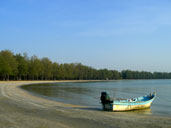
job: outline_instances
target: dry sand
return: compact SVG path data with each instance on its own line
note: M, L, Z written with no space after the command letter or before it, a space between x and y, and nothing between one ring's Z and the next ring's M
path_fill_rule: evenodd
M167 128L171 128L171 117L154 116L150 115L135 114L127 112L121 113L123 112L105 112L100 109L90 108L85 106L81 106L61 103L53 101L48 100L43 98L32 95L26 91L22 90L19 86L27 84L42 83L49 83L55 81L22 81L20 82L0 82L0 128L162 128L160 127ZM58 80L54 82L59 82Z

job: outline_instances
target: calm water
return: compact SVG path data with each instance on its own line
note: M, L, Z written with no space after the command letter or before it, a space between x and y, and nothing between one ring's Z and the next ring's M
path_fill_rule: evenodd
M103 82L99 82L77 83L61 83L49 84L29 85L23 86L23 88L28 90L37 95L42 96L49 99L66 103L76 104L89 106L95 108L101 108L100 99L101 91L105 91L109 92L110 96L110 97L127 98L131 98L145 95L155 91L157 94L157 96L153 103L151 107L151 109L143 110L142 112L148 114L171 116L171 80L122 80L124 81ZM136 111L140 112L141 114L141 111Z

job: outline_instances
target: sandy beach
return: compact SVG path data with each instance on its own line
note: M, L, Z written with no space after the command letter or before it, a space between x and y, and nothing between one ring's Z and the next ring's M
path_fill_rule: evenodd
M21 85L30 84L40 83L63 82L61 81L28 81L12 82L0 82L0 128L134 128L132 127L141 128L171 128L171 117L167 117L150 115L139 115L131 113L113 112L105 112L100 109L90 108L85 106L81 106L61 103L49 100L39 97L32 95L28 92L20 88Z

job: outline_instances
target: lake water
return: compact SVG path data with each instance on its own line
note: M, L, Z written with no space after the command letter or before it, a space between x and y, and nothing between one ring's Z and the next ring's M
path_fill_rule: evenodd
M143 111L136 111L140 113L150 114L167 116L171 116L171 80L120 80L122 81L102 82L97 82L75 83L57 83L32 85L28 85L21 87L37 95L42 96L51 100L80 105L85 105L90 107L93 108L101 109L100 99L101 91L105 91L109 92L110 96L110 97L121 98L131 98L145 95L155 91L157 94L157 96L151 106L151 109L141 110Z

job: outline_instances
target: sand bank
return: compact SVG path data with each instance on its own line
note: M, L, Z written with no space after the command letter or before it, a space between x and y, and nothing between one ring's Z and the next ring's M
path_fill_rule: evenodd
M27 84L44 83L50 83L54 81L22 81L20 82L0 82L0 127L3 128L105 128L103 127L112 128L126 128L130 127L130 128L134 127L141 128L147 127L152 128L162 127L164 128L171 127L171 117L167 117L147 115L139 115L131 113L111 112L107 112L100 110L102 109L90 108L85 106L81 106L68 104L52 101L39 97L34 96L26 91L22 90L19 86ZM64 82L62 81L55 81L56 82ZM71 81L66 81L69 82Z

